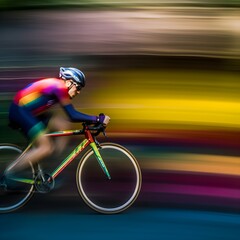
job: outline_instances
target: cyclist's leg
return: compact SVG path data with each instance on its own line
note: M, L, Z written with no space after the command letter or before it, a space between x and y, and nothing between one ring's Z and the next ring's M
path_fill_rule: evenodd
M21 128L30 141L34 141L34 147L32 148L23 155L18 158L15 163L9 171L13 170L19 170L27 166L29 161L33 163L37 162L46 157L50 155L53 151L53 146L52 142L50 138L44 135L46 128L42 121L35 117L28 111L23 107L13 104L12 105L9 112L9 118L10 122L14 122L18 124Z
M62 116L58 115L54 115L50 120L47 126L49 132L58 131L69 130L71 127L71 122L67 120L67 119ZM69 141L70 138L66 137L59 137L55 139L54 138L54 143L55 153L59 155L60 154L61 154L63 150L64 150L66 146Z
M48 123L48 129L51 131L58 131L69 130L69 129L71 126L71 122L67 120L64 116L58 115L57 114L52 116Z
M16 163L11 170L10 168L9 171L13 170L14 171L19 171L27 167L28 166L28 162L31 162L32 164L36 163L45 158L51 155L53 151L53 145L51 139L43 134L39 134L34 141L34 146L23 155L19 157L16 161Z

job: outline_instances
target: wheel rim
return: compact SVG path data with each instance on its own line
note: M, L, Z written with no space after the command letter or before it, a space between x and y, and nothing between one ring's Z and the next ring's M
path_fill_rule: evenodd
M136 174L133 177L134 181L134 185L130 195L127 200L122 203L118 206L110 207L101 206L101 203L96 203L95 200L93 201L87 192L88 191L87 187L83 185L83 178L84 168L87 162L89 162L91 157L95 159L95 157L92 151L87 152L79 164L77 177L78 177L77 181L78 187L80 194L85 202L92 208L97 211L105 213L115 213L120 212L128 208L134 202L138 195L141 187L141 174L139 166L132 154L124 148L118 145L112 144L105 144L101 145L102 149L100 152L102 155L105 150L111 150L115 154L116 152L124 157L128 160L131 167L130 175ZM120 176L121 181L126 181L126 176ZM120 189L116 189L116 194L119 195L120 193L123 194L124 193L118 190ZM110 189L111 194L110 194L109 198L113 197L112 196L112 189ZM108 168L109 168L109 162L105 162ZM106 161L106 156L103 156L104 161ZM129 177L133 176L128 176L127 179L129 185ZM110 175L112 170L110 166ZM98 172L98 174L104 174L99 172ZM124 188L123 185L119 187ZM115 178L115 175L111 177ZM93 161L98 161L94 159ZM96 184L96 182L93 183ZM122 183L119 184L122 185ZM122 167L121 170L122 172ZM125 186L126 188L126 183Z
M7 186L7 189L0 189L0 212L8 212L13 211L24 205L30 198L33 193L34 186L28 184L23 187L23 183L19 183L13 184L13 178L9 178L5 177L4 180ZM1 167L4 165L8 165L8 157L10 158L14 156L14 155L18 155L22 153L21 149L16 146L10 145L4 145L0 146L0 157L1 157L0 161ZM34 171L33 167L30 163L29 171L30 170L29 176L33 177ZM1 174L2 172L3 168L2 170L1 168Z

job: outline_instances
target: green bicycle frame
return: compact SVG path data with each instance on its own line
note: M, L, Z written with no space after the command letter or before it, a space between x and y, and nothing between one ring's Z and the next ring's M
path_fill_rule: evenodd
M65 136L78 135L85 134L85 139L69 154L55 170L51 173L51 176L54 180L75 158L85 149L90 145L95 155L97 160L103 171L110 180L111 178L110 174L103 160L96 144L89 129L85 128L84 132L77 130L60 131L47 134L45 135L52 137L58 137ZM18 178L11 178L12 180L29 184L34 184L34 180L30 179ZM32 143L31 143L23 153L22 155L31 147Z

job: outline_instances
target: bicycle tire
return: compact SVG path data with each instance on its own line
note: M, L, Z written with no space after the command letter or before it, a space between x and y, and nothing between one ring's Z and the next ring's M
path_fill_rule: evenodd
M99 151L111 175L110 181L103 172L96 159L93 150L91 149L87 151L78 164L76 176L78 191L83 200L89 207L98 212L106 214L113 214L122 212L129 208L134 203L138 196L141 188L142 178L140 167L136 159L131 152L122 146L114 143L102 143L100 147Z
M0 194L0 213L6 213L14 211L22 207L30 200L33 195L34 191L34 184L29 184L17 182L15 183L11 178L5 177L4 173L6 169L10 167L14 162L14 161L22 152L21 148L16 145L10 144L0 144L0 173L1 181ZM33 178L35 173L34 168L30 162L28 167L23 171L21 171L21 177L29 177ZM4 175L4 180L3 178Z

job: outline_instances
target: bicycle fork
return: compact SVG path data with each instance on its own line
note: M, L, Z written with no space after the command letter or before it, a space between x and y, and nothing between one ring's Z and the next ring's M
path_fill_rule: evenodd
M93 150L97 160L103 171L107 176L110 181L111 177L110 174L106 166L100 153L96 143L95 142L91 142L93 143L90 143L90 147L91 146Z
M93 137L89 130L85 130L85 136L88 142L89 142L92 149L99 164L103 171L106 175L109 180L111 179L111 178L110 174L107 168L99 151L98 147L100 147L100 145L96 139L96 137Z

